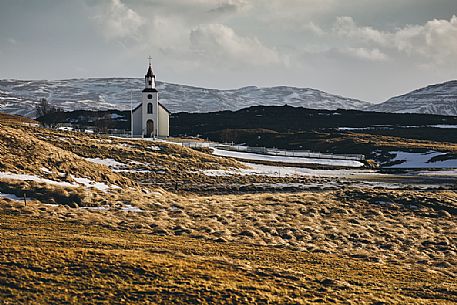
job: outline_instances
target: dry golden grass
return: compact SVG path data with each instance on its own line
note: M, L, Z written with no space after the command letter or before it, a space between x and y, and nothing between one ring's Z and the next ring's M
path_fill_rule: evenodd
M83 177L88 178L94 181L102 181L121 186L133 186L134 184L131 180L113 172L107 167L89 162L69 150L64 150L34 136L32 132L36 128L28 127L10 126L0 123L0 171L29 174L41 176L55 180L61 180L72 182L71 175L78 177ZM50 173L43 172L42 168L46 168Z
M375 147L398 149L420 149L442 151L452 153L457 153L457 144L453 143L439 142L430 141L426 140L410 139L406 139L399 137L377 135L357 133L347 133L356 143L361 144L369 144Z
M315 254L261 246L241 245L237 243L220 244L181 237L164 237L102 228L98 226L86 226L75 223L51 221L25 215L9 215L2 213L0 225L0 302L4 304L30 303L37 304L61 303L82 304L105 304L169 303L226 304L309 304L322 303L345 304L451 304L457 301L455 279L442 274L400 266L352 260L329 254Z
M321 303L362 304L444 304L457 302L456 278L457 274L457 195L455 191L380 190L351 187L351 183L340 183L341 190L275 194L213 195L212 191L227 188L229 184L290 182L297 178L234 175L227 177L207 177L200 170L243 167L241 163L166 143L112 138L24 126L16 122L0 124L0 171L31 174L57 181L73 181L71 175L122 187L105 191L81 186L65 187L47 183L0 179L0 193L31 197L26 203L0 197L0 303L233 303L271 303L298 304ZM166 191L157 185L172 184L178 181L197 188L206 188L208 196ZM95 164L84 158L113 159L123 164L125 171L116 172L104 165ZM141 208L140 212L124 211L127 205ZM318 179L300 177L299 183L309 183ZM380 139L382 146L391 140ZM86 207L103 207L97 211Z
M3 113L0 112L0 122L5 123L16 124L29 126L32 125L37 125L40 124L36 121L22 116L18 116L9 114Z
M186 236L196 239L224 243L228 242L286 248L304 252L340 254L346 257L389 264L408 265L421 270L444 273L454 277L457 273L457 229L455 225L457 212L457 197L455 192L379 191L365 189L324 192L319 193L206 196L182 196L161 191L146 193L130 190L104 196L85 192L81 206L110 206L106 210L96 211L47 206L38 203L31 203L24 207L22 202L1 206L7 213L20 214L24 211L30 215L38 216L44 219L70 221L75 223L100 226L164 236ZM126 203L141 208L143 212L125 212L119 209Z
M243 168L244 165L231 159L217 157L188 148L176 145L160 142L153 142L145 140L134 140L114 138L71 132L64 132L40 128L34 128L29 131L33 137L65 151L73 153L81 157L90 158L113 159L118 162L125 164L127 171L122 172L122 176L136 182L157 185L162 184L173 189L176 181L181 183L193 180L200 175L204 179L203 175L198 174L200 170L211 169Z
M175 167L180 170L188 168L209 169L215 169L231 167L243 167L243 165L233 160L218 157L196 151L192 149L176 145L160 142L153 142L139 139L135 140L103 137L81 133L69 132L63 133L59 131L39 128L36 128L32 131L35 137L42 139L60 148L71 151L81 156L86 157L113 158L117 161L125 163L132 161L142 162L158 168Z

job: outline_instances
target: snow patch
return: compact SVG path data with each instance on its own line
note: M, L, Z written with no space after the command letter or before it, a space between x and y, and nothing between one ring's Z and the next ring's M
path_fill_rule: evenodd
M104 165L111 168L123 168L127 166L126 164L122 163L110 158L105 159L97 158L86 158L84 159L90 162L102 165Z
M59 181L55 181L48 179L42 178L37 176L25 174L18 174L6 172L0 172L0 179L7 179L25 181L34 181L39 183L43 183L64 187L73 187L78 186L72 183Z
M40 170L45 173L47 174L51 174L52 173L49 169L45 167L41 167Z
M133 206L129 204L124 204L126 205L121 206L120 210L124 212L144 212L143 210L137 207ZM80 208L88 210L93 211L105 211L112 210L110 206L108 205L103 205L105 206L86 207L82 207Z
M118 189L121 187L114 185L108 186L107 184L100 182L95 182L89 179L85 178L80 178L72 176L72 177L76 182L85 186L86 187L90 188L94 188L101 191L106 192L111 188L112 189Z
M57 130L66 131L73 131L73 128L71 127L58 127Z
M127 204L122 207L121 208L122 211L127 212L143 212L143 210L137 207L130 205L131 204Z
M147 149L154 151L161 151L161 148L157 146L153 145L155 146L148 146Z
M433 151L429 151L425 153L418 153L398 151L392 151L391 154L396 154L395 158L390 161L393 162L403 162L389 167L387 168L457 168L457 159L432 162L430 160L435 157L445 155L447 154L445 153Z
M96 206L94 207L80 207L83 209L94 211L103 211L108 210L109 206Z
M8 194L0 193L0 198L4 198L9 199L15 201L23 201L24 199L24 198L19 197L13 194ZM30 200L31 199L26 197L26 200Z

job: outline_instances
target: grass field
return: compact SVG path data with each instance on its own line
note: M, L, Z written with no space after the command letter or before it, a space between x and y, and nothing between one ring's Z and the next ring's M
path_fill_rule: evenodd
M221 244L182 237L166 237L108 229L97 226L85 226L68 222L55 222L25 215L9 215L2 213L0 225L0 301L4 304L33 303L121 303L125 304L144 303L193 303L206 304L221 303L230 304L269 303L300 304L325 303L348 304L447 304L457 302L457 284L454 278L437 273L404 266L375 263L339 257L335 255L309 253L261 246L232 243Z
M260 173L253 174L248 164L167 143L115 138L39 128L33 122L7 116L0 123L0 304L158 304L453 304L457 302L457 198L454 171L428 172L425 176L405 174L387 174L365 169L332 171L297 168L268 167L272 175L264 173L265 166L256 165ZM396 148L394 140L387 136L361 136L360 141L376 141ZM411 146L448 144L429 142L411 142ZM280 171L306 173L302 175L286 175Z

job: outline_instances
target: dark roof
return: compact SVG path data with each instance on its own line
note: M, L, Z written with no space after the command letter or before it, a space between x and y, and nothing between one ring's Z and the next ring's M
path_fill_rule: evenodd
M158 92L157 89L153 88L146 88L141 92Z
M161 106L164 110L170 114L172 113L164 106L164 105L159 102L158 101L159 106ZM134 112L139 109L142 105L142 104L141 102L138 106L133 109L133 113Z
M147 77L155 77L153 72L152 69L151 65L150 64L146 75L144 76Z
M142 103L141 103L133 109L133 113L134 112L139 109L142 105Z
M172 113L164 106L164 105L159 102L158 101L159 106L161 106L164 110L170 114Z

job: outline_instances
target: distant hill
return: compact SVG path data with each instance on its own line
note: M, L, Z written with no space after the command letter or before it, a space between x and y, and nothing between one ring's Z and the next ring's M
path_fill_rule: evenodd
M88 79L75 79L50 81L44 80L33 81L15 80L0 80L0 111L15 114L31 117L35 116L34 105L40 98L46 98L50 103L67 111L76 110L106 110L110 109L125 110L130 109L131 92L135 104L141 100L141 90L143 86L143 79L123 78L90 78ZM253 86L229 90L208 89L176 84L157 82L161 102L172 112L211 112L227 110L235 111L246 107L258 105L271 106L279 106L286 105L318 109L361 109L370 105L369 103L354 99L339 96L313 89L281 86L268 88L260 88Z
M445 83L428 86L424 88L418 89L404 95L394 97L383 103L367 107L367 110L382 112L407 113L420 113L444 115L457 116L457 80L453 80Z
M329 110L344 109L399 113L421 113L453 116L457 115L457 80L456 80L416 90L401 96L394 97L383 103L375 105L355 99L335 95L314 89L282 86L262 88L252 86L228 90L211 89L161 82L157 82L161 102L173 113L182 112L198 113L213 112L228 110L235 111L252 106L281 106L285 105L315 109L325 109ZM88 78L50 81L44 80L29 81L19 80L0 80L0 112L35 117L35 103L42 98L46 98L53 105L66 111L79 110L129 110L131 97L134 105L140 101L143 84L143 80L139 78Z

